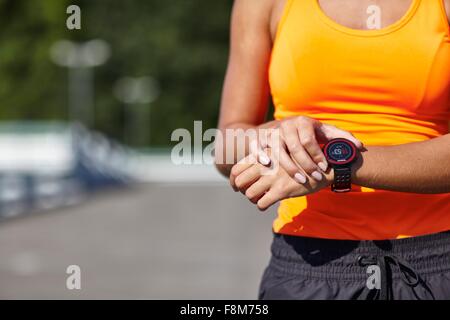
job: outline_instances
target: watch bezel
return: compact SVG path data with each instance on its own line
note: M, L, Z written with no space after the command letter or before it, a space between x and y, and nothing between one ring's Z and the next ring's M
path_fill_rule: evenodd
M332 140L327 143L324 149L324 153L326 157L328 162L333 165L346 165L350 164L356 160L357 154L357 149L353 142L350 141L346 139L341 138L337 138ZM338 143L343 143L348 145L352 151L352 155L348 159L339 161L333 159L329 156L328 151L332 145Z

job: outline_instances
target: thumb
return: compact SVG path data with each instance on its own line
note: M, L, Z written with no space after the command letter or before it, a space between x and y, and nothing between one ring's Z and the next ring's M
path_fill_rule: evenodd
M339 138L343 138L348 140L354 143L357 148L361 150L364 146L362 142L358 139L351 133L347 131L338 128L332 125L322 124L323 125L318 128L318 134L326 140L329 141L333 139Z
M254 156L258 161L260 163L265 166L266 166L270 165L271 161L270 157L267 154L263 149L261 145L259 144L257 140L254 140L250 142L250 154Z

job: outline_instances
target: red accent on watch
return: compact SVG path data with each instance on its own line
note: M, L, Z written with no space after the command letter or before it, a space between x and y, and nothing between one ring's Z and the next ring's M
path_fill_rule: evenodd
M357 158L357 149L355 145L350 141L346 139L339 138L332 140L326 144L323 150L325 155L328 162L332 167L334 171L334 181L331 186L331 190L339 193L343 193L351 191L351 166ZM341 148L337 149L341 152L335 154L337 155L333 159L329 149L335 147L340 144L348 148ZM349 152L351 153L347 156L343 153L347 153Z
M357 154L357 149L355 145L349 140L341 138L337 138L330 141L325 145L324 149L324 153L326 157L328 162L333 165L343 165L351 163L356 160ZM345 161L338 162L328 157L328 151L331 145L341 142L351 147L352 151L352 155L351 158L350 158Z

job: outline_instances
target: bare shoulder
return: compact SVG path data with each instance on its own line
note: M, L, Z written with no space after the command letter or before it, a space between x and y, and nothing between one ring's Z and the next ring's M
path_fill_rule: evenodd
M231 48L240 48L242 49L237 51L243 51L256 50L256 47L264 46L262 47L270 46L271 42L269 29L271 10L272 4L274 0L234 0L231 28Z
M272 6L275 0L234 0L233 12L237 16L245 18L244 20L251 22L257 21L268 22L271 14Z
M448 19L450 23L450 0L444 0L445 5Z
M276 28L283 11L284 3L288 0L234 0L233 15L233 24L237 30L244 31L241 29L257 31L260 34L265 33L273 39L276 32Z

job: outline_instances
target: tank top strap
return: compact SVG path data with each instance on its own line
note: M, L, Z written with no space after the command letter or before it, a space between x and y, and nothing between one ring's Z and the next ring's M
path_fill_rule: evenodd
M293 27L300 26L309 29L310 27L314 27L310 24L315 22L313 20L310 16L314 14L314 7L313 5L315 0L286 0L282 15L279 21L275 39L278 39L284 28L286 28L285 24L290 24L289 29Z
M420 5L418 11L418 15L417 19L419 19L425 24L427 21L429 26L433 28L438 28L444 30L450 37L450 28L448 20L445 6L444 1L446 0L420 0ZM430 22L434 22L433 25L430 25Z

